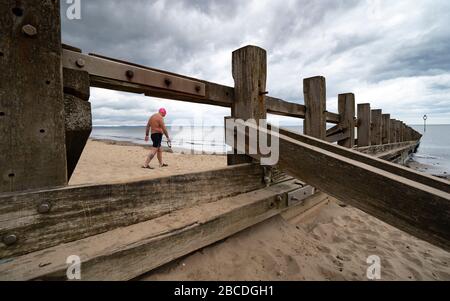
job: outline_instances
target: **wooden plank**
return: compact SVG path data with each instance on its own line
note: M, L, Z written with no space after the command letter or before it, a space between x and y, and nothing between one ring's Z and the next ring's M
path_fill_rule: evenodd
M382 144L389 144L390 142L390 134L391 130L390 126L390 114L383 114L382 117Z
M89 73L85 71L80 71L72 69L64 68L63 71L63 81L64 93L72 95L78 98L83 100L88 101L90 97L90 84Z
M370 104L366 103L364 104L358 104L357 108L358 112L358 127L357 131L358 141L358 146L362 147L367 146L369 146L371 141L370 137L371 119L371 113Z
M279 159L278 166L282 171L311 185L324 192L412 235L450 251L450 194L387 171L337 154L333 152L338 147L330 144L327 150L296 140L276 132L271 132L272 139L279 139ZM258 128L254 125L248 125L249 128L267 133L266 129ZM352 151L341 147L339 152ZM250 155L256 159L260 159L258 155ZM380 160L379 164L389 164ZM244 130L239 133L245 135ZM349 177L353 181L348 181Z
M373 146L355 149L351 150L316 139L295 133L286 129L278 128L279 133L286 136L307 144L329 151L341 156L375 167L406 178L440 190L450 193L450 186L447 181L422 173L418 172L406 167L384 161L362 153L363 152L374 155L390 150L402 148L410 143L403 143L378 146Z
M390 144L394 143L398 142L396 141L397 137L395 129L395 119L390 119Z
M371 135L371 145L381 145L382 143L382 132L381 134L382 126L382 110L372 110L371 113Z
M338 109L341 121L340 124L343 130L343 134L346 138L338 141L339 145L349 148L353 148L355 144L355 95L352 93L345 94L340 94L338 97Z
M303 80L304 90L304 97L306 109L304 124L304 133L309 136L318 138L324 140L326 139L326 82L325 78L321 76L309 78Z
M60 10L59 1L51 1L44 5L39 1L15 1L9 0L0 2L0 13L1 17L0 28L1 35L0 44L0 140L0 193L5 192L21 191L30 189L62 186L67 183L66 159L64 128L64 106L62 80ZM21 12L21 16L14 15Z
M91 75L104 78L144 85L155 88L191 95L202 97L206 96L206 85L202 82L189 79L165 72L158 71L148 68L144 68L128 63L124 63L102 57L88 55L63 49L63 66L67 68L86 71Z
M234 51L232 57L232 72L235 84L234 93L235 98L232 107L232 117L236 119L241 119L245 121L252 120L259 124L260 120L266 120L267 111L265 106L266 104L265 98L267 71L267 55L264 49L254 46L247 46ZM228 165L234 165L253 161L247 155L237 154L234 149L232 154L228 154Z
M10 234L15 234L19 241L11 246L7 246L0 242L0 258L12 257L76 240L133 224L145 221L179 209L255 190L264 187L262 168L258 165L243 165L223 169L136 182L119 184L73 187L52 190L0 196L0 238ZM50 212L39 213L38 208L46 203L50 206Z
M349 133L345 133L341 132L330 136L327 136L325 140L326 141L330 143L339 142L344 141L350 139L350 135Z
M0 280L65 280L67 267L66 260L69 255L78 255L81 259L81 277L83 281L94 280L130 280L146 273L162 265L216 242L278 214L287 208L287 201L286 194L300 187L294 180L249 193L198 206L175 211L169 215L165 215L158 218L77 241L30 254L7 261L0 262Z
M283 100L276 98L268 96L266 96L266 103L267 113L277 114L278 115L292 117L304 118L306 109L304 105L299 104L295 103L287 102Z

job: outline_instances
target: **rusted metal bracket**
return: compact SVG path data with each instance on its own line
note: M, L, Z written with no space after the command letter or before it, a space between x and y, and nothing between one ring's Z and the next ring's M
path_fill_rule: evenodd
M288 193L288 206L292 206L300 203L304 200L311 196L315 193L315 191L314 187L310 186L305 186L301 188Z
M206 97L206 87L205 83L178 76L168 72L164 72L138 66L134 64L108 59L104 57L100 57L95 55L88 55L66 49L63 49L63 54L62 59L64 68L87 71L90 75L109 79L122 81L126 83L140 84L165 91L170 91L202 97Z

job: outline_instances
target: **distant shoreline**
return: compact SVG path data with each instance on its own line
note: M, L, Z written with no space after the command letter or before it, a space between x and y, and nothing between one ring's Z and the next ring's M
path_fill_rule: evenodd
M128 146L132 146L141 147L148 150L151 148L151 144L142 144L134 142L128 141L122 141L109 139L97 138L89 138L90 141L99 142L101 142L109 145ZM203 155L226 156L226 154L214 153L210 153L203 151L202 152L198 151L194 151L189 149L177 147L170 148L167 146L162 146L163 152L173 153L188 154Z

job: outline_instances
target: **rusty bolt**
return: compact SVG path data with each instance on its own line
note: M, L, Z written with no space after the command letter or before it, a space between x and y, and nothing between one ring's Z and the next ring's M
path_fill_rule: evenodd
M23 33L31 37L37 35L37 29L33 26L29 24L25 25L22 28Z
M38 207L38 213L43 214L50 212L51 208L51 207L50 203L46 202L41 203Z
M17 241L17 236L13 234L10 234L3 237L3 243L8 246L14 245Z
M170 86L172 83L170 79L165 79L164 82L166 86Z
M81 59L77 59L76 61L76 65L81 68L83 68L85 66L85 62L84 60L80 58Z
M201 90L201 87L197 85L195 86L195 90L198 94Z
M266 95L270 93L267 91L263 92L258 93L261 95Z
M127 70L126 73L126 77L130 79L134 77L134 72L131 70Z

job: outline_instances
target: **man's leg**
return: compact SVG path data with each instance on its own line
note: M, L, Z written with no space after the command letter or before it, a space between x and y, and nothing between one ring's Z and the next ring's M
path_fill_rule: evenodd
M144 162L144 167L148 167L151 161L154 157L158 151L158 150L159 149L151 147L150 152L146 159L145 164ZM159 160L159 157L158 158Z
M157 157L161 168L163 165L162 151L162 147L161 147L159 149L158 147L157 153Z

